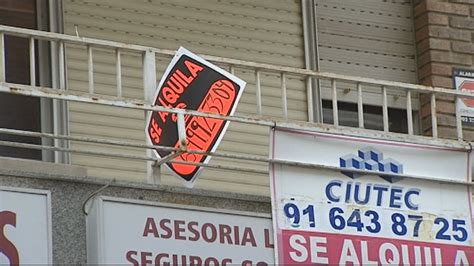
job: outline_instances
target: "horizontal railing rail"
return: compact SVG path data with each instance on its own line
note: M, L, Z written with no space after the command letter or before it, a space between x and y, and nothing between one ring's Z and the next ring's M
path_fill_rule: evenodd
M0 26L0 92L36 97L135 109L146 111L156 111L206 117L267 127L278 127L309 130L400 141L409 141L417 143L437 145L468 150L472 146L463 140L461 118L456 114L456 140L438 138L438 119L436 105L438 97L452 97L457 105L459 98L474 99L474 94L450 89L336 74L309 70L206 55L201 55L204 59L229 68L230 72L234 72L238 69L245 69L254 73L256 107L253 115L224 116L196 111L152 106L151 96L156 88L156 57L161 56L172 57L176 51L90 38L4 26ZM174 147L153 146L145 143L134 143L109 139L92 138L6 129L0 129L0 134L5 134L75 141L140 148L149 151L146 156L129 155L106 152L95 152L61 147L1 141L0 145L24 148L86 154L149 161L158 161L151 154L152 149L176 151ZM7 83L5 64L5 36L15 36L29 39L30 71L30 85ZM59 60L58 74L60 82L59 88L52 88L37 86L36 67L36 40L48 41L56 46ZM82 45L87 51L87 93L69 92L66 83L66 44ZM94 74L94 49L106 49L115 53L116 95L112 97L96 93ZM122 52L135 53L143 58L142 64L144 99L128 98L124 97L122 82ZM282 115L277 117L263 116L261 76L269 73L280 75L280 82ZM338 90L338 82L350 83L356 85L356 94L358 127L352 128L340 125ZM287 81L292 77L299 77L305 81L307 121L293 121L289 119L288 104ZM415 135L413 112L413 94L428 94L431 107L431 137ZM313 84L314 80L325 80L330 82L333 124L324 124L314 116L314 108L320 104L313 99L314 91ZM395 90L406 97L405 110L406 108L407 134L390 132L388 93L388 89ZM382 107L383 131L365 129L364 116L364 104L378 105ZM257 161L268 163L272 161L266 157L249 154L226 153L220 152L186 151L190 153L199 153L213 156L239 160ZM363 94L366 87L380 87L381 103L364 102ZM249 168L229 167L210 164L205 166L228 170L261 173L265 172ZM295 162L285 161L280 163L294 164Z

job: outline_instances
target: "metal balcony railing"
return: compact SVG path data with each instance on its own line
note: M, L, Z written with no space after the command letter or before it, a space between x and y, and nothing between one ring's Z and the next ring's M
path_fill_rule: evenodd
M215 118L224 120L263 126L302 129L402 141L409 141L469 149L469 143L462 141L462 127L460 117L456 117L457 140L442 139L438 137L438 128L436 102L439 97L448 96L454 98L456 103L458 98L474 99L474 94L447 89L397 82L319 72L309 70L244 61L220 57L201 55L204 59L228 68L232 73L237 69L244 69L255 73L255 96L256 100L255 115L223 116L189 110L167 108L150 105L151 98L157 86L156 67L156 57L172 57L175 51L96 39L4 26L0 26L0 92L76 102L89 103L148 111L156 111ZM54 146L38 145L0 141L0 145L34 149L52 150L58 152L79 153L156 162L158 160L151 155L151 149L160 149L170 151L177 151L174 147L153 146L146 143L135 143L115 140L23 131L2 128L0 133L60 140L77 141L140 148L150 151L145 155L139 156L73 149ZM4 40L6 35L29 39L30 71L30 85L26 85L7 83L5 77L5 49ZM59 79L59 88L51 88L36 86L35 40L47 41L56 48L59 59L58 73ZM87 63L88 93L70 92L66 86L66 45L74 45L81 46L87 50ZM97 49L107 50L115 53L116 87L116 95L113 97L97 94L94 78L94 52ZM144 99L125 98L123 93L122 78L122 52L135 54L143 58L142 64ZM358 128L347 128L339 125L338 96L338 82L354 84L356 88L357 100ZM262 116L262 105L261 74L280 75L282 113L280 117ZM305 80L307 121L288 121L287 80L292 77ZM365 129L363 93L367 87L376 87L380 88L383 123L383 132ZM313 100L313 85L316 80L331 82L333 125L315 123L314 107L320 104ZM414 94L423 94L430 95L432 136L414 136L412 99ZM389 132L389 123L387 93L389 89L406 96L406 110L407 134ZM268 157L245 154L216 152L207 154L212 156L243 160L270 162ZM263 173L262 171L242 168L234 168L222 165L207 165L205 166L222 169ZM186 151L190 153L205 153L202 151ZM298 164L294 162L279 162L283 163Z

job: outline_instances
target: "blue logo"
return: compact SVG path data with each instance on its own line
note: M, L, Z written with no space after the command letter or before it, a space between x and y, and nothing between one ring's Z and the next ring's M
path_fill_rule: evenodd
M391 158L383 159L383 153L371 147L365 147L358 150L358 155L350 154L343 156L339 158L340 166L342 168L348 168L364 170L376 171L386 173L390 173L403 174L403 165L397 161ZM342 171L343 174L351 178L359 178L362 174L344 171ZM387 176L380 176L389 182L393 182L393 177Z

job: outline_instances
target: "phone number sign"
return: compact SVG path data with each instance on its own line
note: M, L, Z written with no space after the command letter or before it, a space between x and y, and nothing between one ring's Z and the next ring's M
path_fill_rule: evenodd
M472 239L471 191L468 185L439 182L440 179L467 181L470 176L470 160L468 151L431 146L373 140L299 131L289 131L277 129L272 133L272 158L348 168L363 169L378 172L432 177L432 181L383 175L365 175L327 169L315 169L277 164L272 164L271 173L273 215L275 229L276 249L278 263L289 264L351 264L355 265L378 264L461 264L468 265L474 263L474 249Z

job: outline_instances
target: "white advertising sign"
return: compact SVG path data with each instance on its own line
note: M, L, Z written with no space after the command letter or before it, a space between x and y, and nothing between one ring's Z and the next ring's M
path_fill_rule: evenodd
M453 76L456 90L474 93L474 70L458 69L453 69ZM474 99L459 98L457 104L457 112L460 116L462 123L466 125L474 125Z
M46 191L0 187L0 265L26 265L41 264L43 265L52 264L51 214L50 193Z
M433 180L357 174L337 170L304 168L273 163L271 170L272 200L277 257L278 263L287 264L309 263L366 265L370 264L423 265L469 265L474 263L474 251L472 233L471 189L468 185L447 183L438 180L470 181L470 157L467 151L424 145L376 140L300 131L291 131L276 129L272 134L272 158L282 159L340 167L428 177Z
M173 205L157 205L153 203L142 201L126 201L118 199L103 197L94 202L92 210L88 216L87 224L88 236L88 262L96 264L131 265L241 265L249 266L254 265L262 266L274 264L274 258L272 224L270 217L260 217L255 214L243 213L226 213L212 209L187 208L183 206Z

